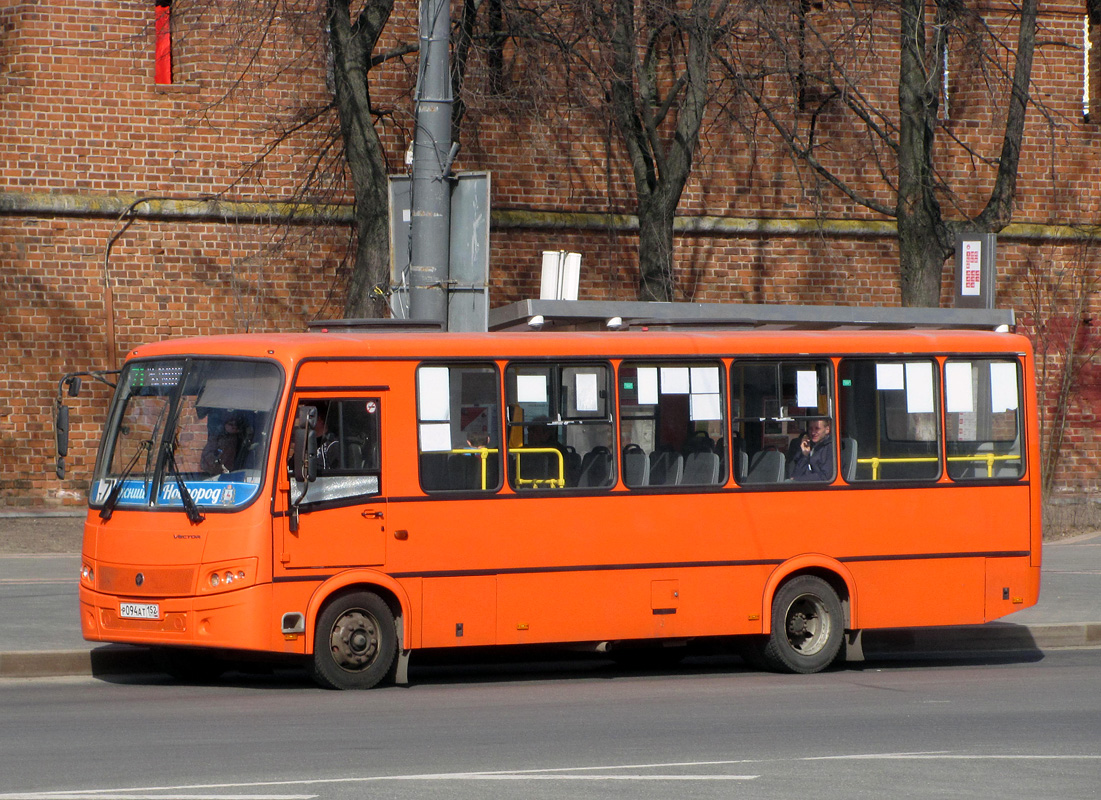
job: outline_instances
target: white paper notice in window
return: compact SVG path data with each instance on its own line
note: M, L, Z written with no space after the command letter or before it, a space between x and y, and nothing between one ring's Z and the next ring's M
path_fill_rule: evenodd
M927 362L919 363L906 363L905 372L907 403L907 410L909 414L931 413L935 410L933 376L932 365Z
M659 403L658 382L658 373L657 368L649 367L638 368L637 380L638 400L639 405L655 405Z
M594 412L599 411L599 404L598 375L594 373L580 373L576 375L575 387L577 412Z
M798 407L805 408L817 408L818 404L817 387L817 379L816 372L812 370L798 370L796 374L796 402Z
M990 367L992 413L998 413L1018 409L1018 388L1016 364L1005 362L991 362Z
M547 390L547 379L545 375L516 375L517 387L517 403L546 403L548 395Z
M450 419L450 413L449 367L423 367L418 372L418 398L421 420L446 421Z
M948 362L945 367L946 412L951 413L970 413L974 411L972 384L972 366L970 362Z
M663 394L690 394L689 372L689 368L685 367L661 367L661 390Z
M420 440L421 452L438 452L452 450L450 424L420 424Z
M877 389L881 391L892 390L903 390L905 386L904 372L903 365L898 363L876 363Z
M720 390L719 387L719 369L716 367L690 367L691 391L694 394L718 394Z
M692 421L706 421L722 419L721 410L720 394L716 393L710 394L704 394L692 393L690 397L690 416Z

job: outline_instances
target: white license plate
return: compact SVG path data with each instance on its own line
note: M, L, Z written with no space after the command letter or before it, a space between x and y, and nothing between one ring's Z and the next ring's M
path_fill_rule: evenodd
M120 618L156 620L160 618L160 613L159 604L124 603L120 603L119 614Z

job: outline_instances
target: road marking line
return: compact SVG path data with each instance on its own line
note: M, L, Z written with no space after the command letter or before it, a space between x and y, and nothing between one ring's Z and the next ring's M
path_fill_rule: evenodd
M896 753L807 757L799 760L806 761L853 760L1023 760L1101 760L1101 754L1062 755L1058 754L959 754L930 752L932 753Z
M3 796L12 800L185 800L315 800L319 795L252 794L134 794L121 790L108 791L93 790L89 792L72 791L13 794L7 794Z
M312 800L318 795L262 794L228 794L226 790L284 786L314 786L392 782L445 781L746 781L759 779L760 775L709 775L684 773L598 775L592 773L600 772L681 767L698 767L801 762L897 760L1082 761L1101 761L1101 754L972 754L943 751L852 754L829 756L810 756L793 759L749 759L675 762L474 772L434 773L334 778L274 780L251 782L104 789L66 790L29 793L0 793L0 800ZM202 794L204 790L221 793Z

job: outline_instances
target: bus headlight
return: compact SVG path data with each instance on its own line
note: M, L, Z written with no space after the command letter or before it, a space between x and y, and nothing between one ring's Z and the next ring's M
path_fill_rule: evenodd
M93 568L87 564L83 564L81 570L81 581L89 586L94 587L95 577Z
M255 559L251 559L243 563L235 563L212 565L204 573L204 577L200 583L200 593L223 592L243 588L254 584L256 572Z

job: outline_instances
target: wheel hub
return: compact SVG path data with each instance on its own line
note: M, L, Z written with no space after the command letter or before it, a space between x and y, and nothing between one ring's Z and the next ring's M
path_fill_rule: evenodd
M804 613L796 613L791 615L788 621L788 630L791 635L796 636L804 636L807 632L807 619Z
M377 624L373 617L361 610L352 610L342 616L334 623L330 637L330 646L335 662L343 668L349 670L361 670L369 666L379 652L380 640Z
M788 640L793 649L803 655L813 655L819 652L827 643L831 630L831 624L821 599L813 595L807 594L796 598L789 607L786 617L786 628Z

